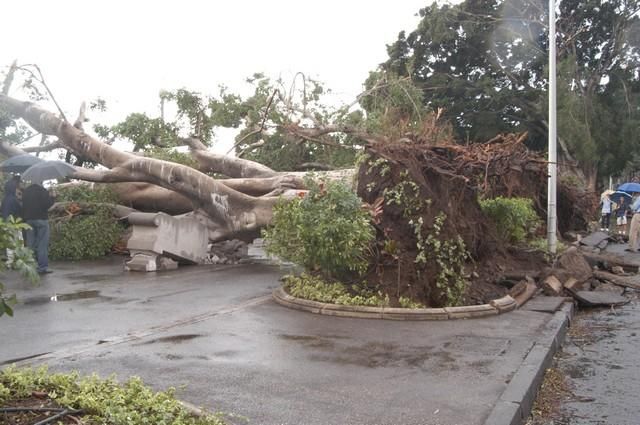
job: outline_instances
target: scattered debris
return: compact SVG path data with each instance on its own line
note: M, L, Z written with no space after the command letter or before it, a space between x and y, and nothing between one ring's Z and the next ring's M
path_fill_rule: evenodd
M592 233L585 237L579 240L579 244L587 246L596 247L603 249L600 246L603 241L608 241L609 237L609 234L601 231L596 232ZM606 247L606 242L605 245Z
M621 276L614 274L602 271L597 271L593 273L595 277L601 280L609 282L619 286L635 289L640 289L640 276Z
M621 306L631 301L627 298L610 291L603 292L597 291L578 291L573 294L574 298L582 305L591 307L598 306Z
M563 284L553 275L549 275L542 283L542 287L545 294L549 296L559 296L562 292L563 288Z

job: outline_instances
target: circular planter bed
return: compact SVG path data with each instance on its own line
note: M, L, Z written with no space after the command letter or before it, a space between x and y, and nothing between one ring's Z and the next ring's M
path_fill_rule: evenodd
M273 297L276 302L286 307L318 314L344 317L395 320L410 320L415 321L465 319L492 316L511 311L523 304L535 293L535 283L532 288L527 288L513 297L509 295L491 301L487 304L454 307L434 308L418 308L414 309L404 308L357 306L332 304L298 298L291 296L281 287L274 290Z

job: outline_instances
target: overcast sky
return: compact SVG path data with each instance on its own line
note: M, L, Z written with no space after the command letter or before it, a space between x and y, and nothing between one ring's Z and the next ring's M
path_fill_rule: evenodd
M101 96L111 101L118 100L124 108L134 110L150 96L155 105L158 90L185 87L214 93L220 83L234 88L254 72L264 72L271 76L289 76L299 71L318 78L335 91L356 96L369 70L386 59L385 45L394 41L399 31L414 29L418 23L417 12L429 0L332 0L316 1L294 0L243 0L221 1L185 0L178 1L92 0L76 1L23 0L4 2L1 7L3 17L0 29L0 65L7 67L15 57L21 63L39 63L52 89L64 106L75 110L79 98Z
M323 82L346 102L352 100L361 90L368 73L387 58L385 45L393 42L400 31L415 29L420 19L416 16L419 9L430 4L431 0L324 0L318 1L296 0L182 0L178 1L106 0L18 0L1 2L2 22L0 26L0 65L3 69L15 59L20 63L38 63L50 87L65 111L74 117L81 101L102 97L120 120L129 112L144 112L157 117L158 91L183 88L216 94L218 85L223 84L237 90L246 78L256 72L263 72L272 77L290 78L297 72L302 72Z

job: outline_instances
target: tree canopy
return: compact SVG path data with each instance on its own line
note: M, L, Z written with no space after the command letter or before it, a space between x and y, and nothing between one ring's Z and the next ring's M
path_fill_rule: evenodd
M446 117L451 121L460 141L484 141L499 133L528 130L530 146L540 148L546 146L548 28L548 11L541 3L528 0L467 0L457 5L439 5L435 3L419 12L422 19L417 28L408 34L402 32L394 43L388 46L389 59L382 65L382 69L392 74L409 77L424 92L423 103L432 108L444 108ZM569 0L558 3L557 27L558 67L558 134L565 158L576 163L588 178L590 185L594 185L597 173L615 174L620 171L629 155L640 151L639 69L640 65L640 5L634 0L614 0L609 2ZM376 73L368 81L369 87L376 83Z

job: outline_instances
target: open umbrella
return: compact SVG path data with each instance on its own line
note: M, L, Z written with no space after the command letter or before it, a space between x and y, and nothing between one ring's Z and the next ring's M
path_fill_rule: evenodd
M27 154L22 154L11 157L0 164L0 170L4 172L22 173L30 167L38 163L43 162L43 160L33 155Z
M611 201L617 204L621 204L621 198L625 198L625 202L626 202L628 206L631 200L632 200L632 196L628 193L623 191L617 191L607 196L610 196L608 197Z
M72 174L76 171L74 167L67 163L62 161L43 161L28 168L22 175L22 179L34 182L42 182L46 180L62 178Z
M616 191L608 189L602 192L600 197L601 199L601 201L605 199L604 198L614 193Z
M640 183L628 182L629 183L620 184L622 185L618 186L617 191L623 191L629 193L640 193Z

